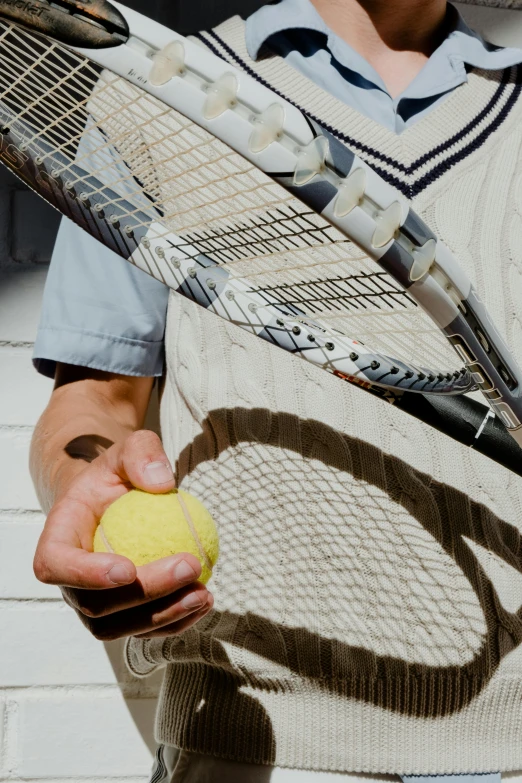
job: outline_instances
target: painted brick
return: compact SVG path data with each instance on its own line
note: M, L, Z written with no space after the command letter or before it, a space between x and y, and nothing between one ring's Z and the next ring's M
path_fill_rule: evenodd
M147 776L150 770L155 746L152 735L155 706L155 700L125 700L121 693L115 689L110 692L98 693L76 691L63 695L44 693L23 700L19 706L19 730L17 776L30 779L69 778L75 780L91 777L106 777Z
M6 760L5 745L4 729L6 721L5 718L5 704L0 693L0 778L3 777L6 771L5 764Z
M0 687L31 686L35 685L114 684L117 678L103 644L94 638L82 624L75 612L62 601L40 604L2 601L0 605L0 637L13 640L12 644L0 645Z
M53 381L37 373L32 365L31 350L23 348L0 347L0 366L3 381L0 385L0 425L35 425L40 415L45 407L53 389Z
M30 428L0 428L0 475L2 479L0 494L0 509L21 509L39 511L40 507L31 480L28 467L30 442L32 432Z
M43 527L43 515L35 514L30 521L24 516L9 518L0 518L0 599L21 599L56 598L61 600L61 593L57 587L45 585L38 581L34 575L32 567L32 563L39 536Z
M5 267L0 267L0 342L34 342L40 315L42 295L48 268L44 265L13 265Z

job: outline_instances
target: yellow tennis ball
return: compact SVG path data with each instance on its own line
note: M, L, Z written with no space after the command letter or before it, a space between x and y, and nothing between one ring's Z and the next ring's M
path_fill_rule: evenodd
M218 533L211 515L198 499L184 491L174 490L166 494L152 494L135 489L118 498L105 512L95 533L94 552L111 552L128 557L137 567L167 556L185 552L190 553L198 558L202 566L201 582L206 583L210 578L219 553Z

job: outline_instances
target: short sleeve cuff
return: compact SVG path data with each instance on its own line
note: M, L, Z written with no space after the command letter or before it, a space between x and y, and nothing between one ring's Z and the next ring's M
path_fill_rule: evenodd
M164 341L146 341L74 329L44 326L39 329L33 352L33 363L38 372L50 378L54 378L57 363L65 363L123 375L142 377L157 377L162 375L164 363Z

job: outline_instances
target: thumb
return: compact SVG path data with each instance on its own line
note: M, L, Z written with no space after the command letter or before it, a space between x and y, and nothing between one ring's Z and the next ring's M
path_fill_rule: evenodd
M142 490L153 493L165 493L175 488L175 480L173 471L160 439L153 431L142 430L131 434L123 443L106 451L106 467L123 480Z

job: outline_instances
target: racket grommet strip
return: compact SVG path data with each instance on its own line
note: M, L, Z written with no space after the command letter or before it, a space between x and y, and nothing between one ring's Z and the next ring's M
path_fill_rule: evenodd
M184 76L186 72L185 63L185 48L180 41L174 41L166 45L161 51L154 55L152 67L149 74L149 80L152 85L156 87L162 86L176 76Z
M430 238L422 247L414 248L412 255L413 257L413 263L409 273L409 277L412 282L416 282L422 279L430 270L435 260L437 244L436 240Z
M252 153L259 153L263 151L274 142L282 138L284 133L285 111L281 104L276 103L269 106L261 115L252 117L254 127L249 142L249 148Z
M326 164L326 158L329 149L328 140L323 136L318 136L305 147L296 151L297 157L297 161L294 176L294 185L300 187L308 183L325 170Z
M336 218L341 218L345 217L352 212L355 207L360 206L364 198L367 179L366 171L362 168L357 168L341 183L334 205L334 214Z
M203 112L204 118L208 120L214 119L220 116L227 110L233 108L237 105L237 95L239 88L239 84L236 76L232 73L224 73L215 83L207 85L207 97L204 105Z
M371 241L374 248L379 249L384 247L396 237L400 229L402 220L402 208L400 202L396 201L384 210L377 212L375 217L376 227Z

